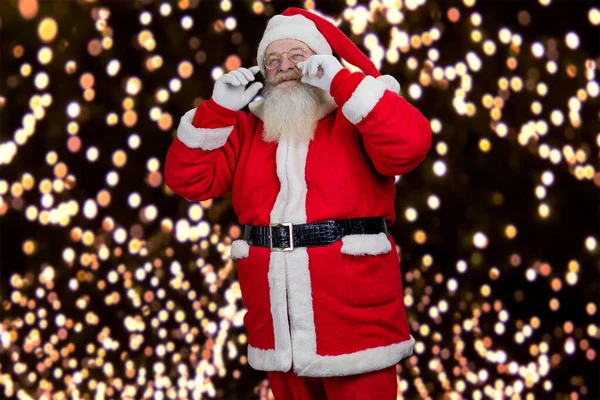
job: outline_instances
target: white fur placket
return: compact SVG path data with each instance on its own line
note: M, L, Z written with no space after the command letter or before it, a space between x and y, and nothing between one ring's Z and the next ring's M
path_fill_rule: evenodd
M275 342L275 350L263 350L248 346L248 361L253 368L267 370L289 371L292 363L292 338L288 321L288 301L290 276L290 256L304 253L308 262L308 254L306 248L298 249L291 253L271 252L268 275ZM305 208L307 188L304 174L309 142L301 143L283 138L279 142L276 154L277 175L280 181L280 189L270 216L270 223L291 222L295 224L306 223L306 212ZM294 314L290 312L290 322L294 325ZM312 315L312 298L310 310Z

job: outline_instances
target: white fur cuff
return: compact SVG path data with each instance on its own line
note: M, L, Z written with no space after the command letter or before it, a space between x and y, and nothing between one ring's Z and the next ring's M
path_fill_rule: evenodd
M348 235L343 237L342 240L343 244L340 253L358 256L367 255L375 255L386 254L392 250L391 245L385 233L380 233L378 234L368 234Z
M248 243L244 240L237 240L233 241L231 246L230 255L231 259L235 260L243 258L247 258L249 255L249 247Z
M360 122L365 116L369 114L379 101L387 88L385 84L380 80L375 79L371 76L366 76L357 87L351 97L342 107L342 112L344 115L351 123L356 124Z
M177 136L184 144L190 148L199 148L206 151L216 149L222 147L226 142L233 129L233 126L218 128L197 128L193 126L193 119L197 109L192 109L185 113L181 118L177 131Z
M397 94L400 94L401 88L401 87L399 83L393 76L389 75L382 75L376 78L376 80L383 82L387 89Z

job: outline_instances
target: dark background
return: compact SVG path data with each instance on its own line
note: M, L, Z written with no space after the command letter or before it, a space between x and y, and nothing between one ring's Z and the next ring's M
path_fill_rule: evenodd
M191 391L174 396L184 378L210 398L250 399L267 397L266 374L246 365L243 327L219 324L243 313L233 266L228 259L229 244L240 234L229 196L202 203L202 220L191 220L189 203L165 189L160 172L181 115L212 94L214 68L229 69L228 56L237 56L241 66L256 65L255 53L269 17L291 6L314 7L301 1L264 2L259 14L251 1L232 1L229 11L223 1L8 1L0 3L0 163L1 369L0 388L4 397L13 398L22 391L36 398L74 392L91 400L104 382L107 397L150 398L159 389L169 398L195 398ZM438 27L441 38L430 45L400 53L399 63L382 62L381 71L396 76L406 97L428 117L443 124L424 163L397 182L397 221L390 229L402 252L405 293L412 302L407 311L417 345L414 355L398 364L403 398L444 398L455 392L466 398L515 395L547 399L600 398L598 358L598 193L599 101L588 92L579 112L580 124L570 122L569 101L591 80L599 82L598 21L592 24L594 1L553 1L547 6L535 1L478 1L471 7L460 1L437 0L410 10L403 6L404 20L396 27L414 36ZM368 55L362 39L373 31L386 51L392 26L385 18L385 7L371 10L372 20L362 34L354 35L345 12L368 2L316 1L316 10L338 20L343 31ZM483 61L480 71L467 71L473 83L465 98L478 108L473 116L459 115L452 104L462 80L420 81L435 66L456 66L471 51ZM11 159L5 155L30 108L32 96L48 93L53 100ZM501 120L508 128L507 137L499 137L482 97L487 94L504 98ZM63 225L46 222L40 213L76 201L79 210ZM517 141L520 130L530 121L547 121L549 130L524 146ZM64 181L68 189L52 193L53 205L44 208L40 184L44 179ZM110 192L110 201L89 218L84 215L84 204L104 190ZM205 236L179 241L176 234L190 233L182 223L207 222ZM54 19L59 30L47 44L37 31L45 18ZM520 46L502 44L497 34L504 26L522 38ZM94 99L86 101L80 79L85 72L94 75ZM499 89L499 79L520 77L525 83L521 91ZM136 124L123 124L123 101L129 97L137 117ZM94 55L88 50L91 40L112 37L112 46ZM482 42L471 41L473 12L481 15ZM543 143L563 153L557 164L539 155ZM153 51L142 48L137 37L146 28L157 43ZM128 95L126 88L129 77L138 77L143 84L138 94ZM50 151L68 168L64 177L46 160ZM47 45L54 54L48 65L38 62L38 50ZM186 80L178 76L179 64L190 60L194 72ZM159 126L149 113L156 106L171 123ZM581 44L574 51L564 44L567 33L575 32ZM50 78L47 88L36 88L34 77L43 70ZM495 55L485 55L481 44L489 38L497 45ZM552 110L561 110L565 120L559 127L549 122ZM112 162L115 151L124 150L128 159L121 168ZM162 66L151 71L146 67L148 57L162 56ZM105 68L112 59L120 61L120 72L110 77ZM73 101L82 107L78 117L70 118L65 109ZM473 245L475 233L485 233L488 243L484 249ZM537 60L530 50L535 41L544 45L544 56ZM448 171L441 177L433 173L433 164L442 159ZM422 97L410 98L408 87L421 81ZM568 146L586 155L583 161L564 156ZM427 198L434 193L442 202L438 210L428 208ZM146 324L134 333L126 321L136 317ZM133 209L127 201L133 191L141 196L141 205ZM67 147L68 138L78 136L82 143L76 152ZM170 91L168 101L159 104L155 94L162 88ZM134 132L142 139L139 148L131 149L127 142ZM94 145L99 151L98 161L90 162L85 152ZM549 94L540 97L534 88L539 81L548 85ZM154 205L159 213L152 220L143 215L145 207ZM117 243L114 234L119 227L128 232L125 242ZM150 24L142 26L139 15L146 10L153 16ZM419 213L414 223L403 216L410 206ZM543 219L537 210L542 202L550 207L550 215ZM439 60L426 63L430 48L439 50ZM557 62L558 71L551 75L545 68L549 59ZM118 185L107 185L108 172L118 173ZM236 18L235 30L222 28L227 17ZM544 186L540 176L548 170L555 180ZM188 14L194 26L183 30L180 20ZM107 125L107 114L114 112L120 117L115 125ZM182 81L179 92L168 89L172 78ZM481 139L488 139L492 149L485 153L479 149ZM146 165L154 157L160 165L152 175ZM66 132L69 121L79 124L75 136ZM510 240L504 231L511 223L518 233ZM458 21L450 21L449 10L455 7L460 13ZM534 116L531 103L538 100L544 109ZM172 6L169 16L159 13L162 3ZM410 56L419 62L414 71L405 63ZM547 187L542 200L534 193L539 185ZM93 235L89 243L78 238L79 231ZM587 166L593 173L581 179L578 171ZM509 56L518 60L515 70L506 66ZM138 349L131 346L138 334L144 341ZM456 292L447 288L451 278L459 283ZM440 142L448 146L446 155L436 151ZM462 274L456 266L461 259L468 267ZM65 70L69 59L76 63L75 71ZM66 248L73 250L74 260L64 258ZM38 215L30 220L26 214L33 206ZM504 332L499 334L495 327L503 318ZM426 234L426 241L416 240L418 230ZM33 176L31 189L19 190ZM23 74L23 64L31 65L31 74ZM109 279L111 270L119 275L116 283ZM435 315L444 300L448 310ZM215 333L205 325L212 321L218 328ZM135 277L147 265L145 277ZM162 375L154 367L164 365Z

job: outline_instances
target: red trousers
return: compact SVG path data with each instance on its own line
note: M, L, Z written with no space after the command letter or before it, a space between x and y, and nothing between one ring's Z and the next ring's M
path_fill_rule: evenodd
M321 378L296 376L293 371L283 372L271 372L267 373L274 396L276 400L393 400L397 399L397 383L396 366L392 366L385 369L364 374L339 377L327 377Z

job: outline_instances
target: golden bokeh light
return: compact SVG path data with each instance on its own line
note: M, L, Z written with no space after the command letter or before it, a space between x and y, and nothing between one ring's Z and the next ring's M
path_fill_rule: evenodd
M38 33L39 37L42 41L46 43L51 42L55 39L58 32L58 25L56 21L52 18L47 17L40 22L38 26Z
M187 79L190 78L193 72L193 65L188 61L183 61L179 64L178 68L178 72L179 76L183 79Z

